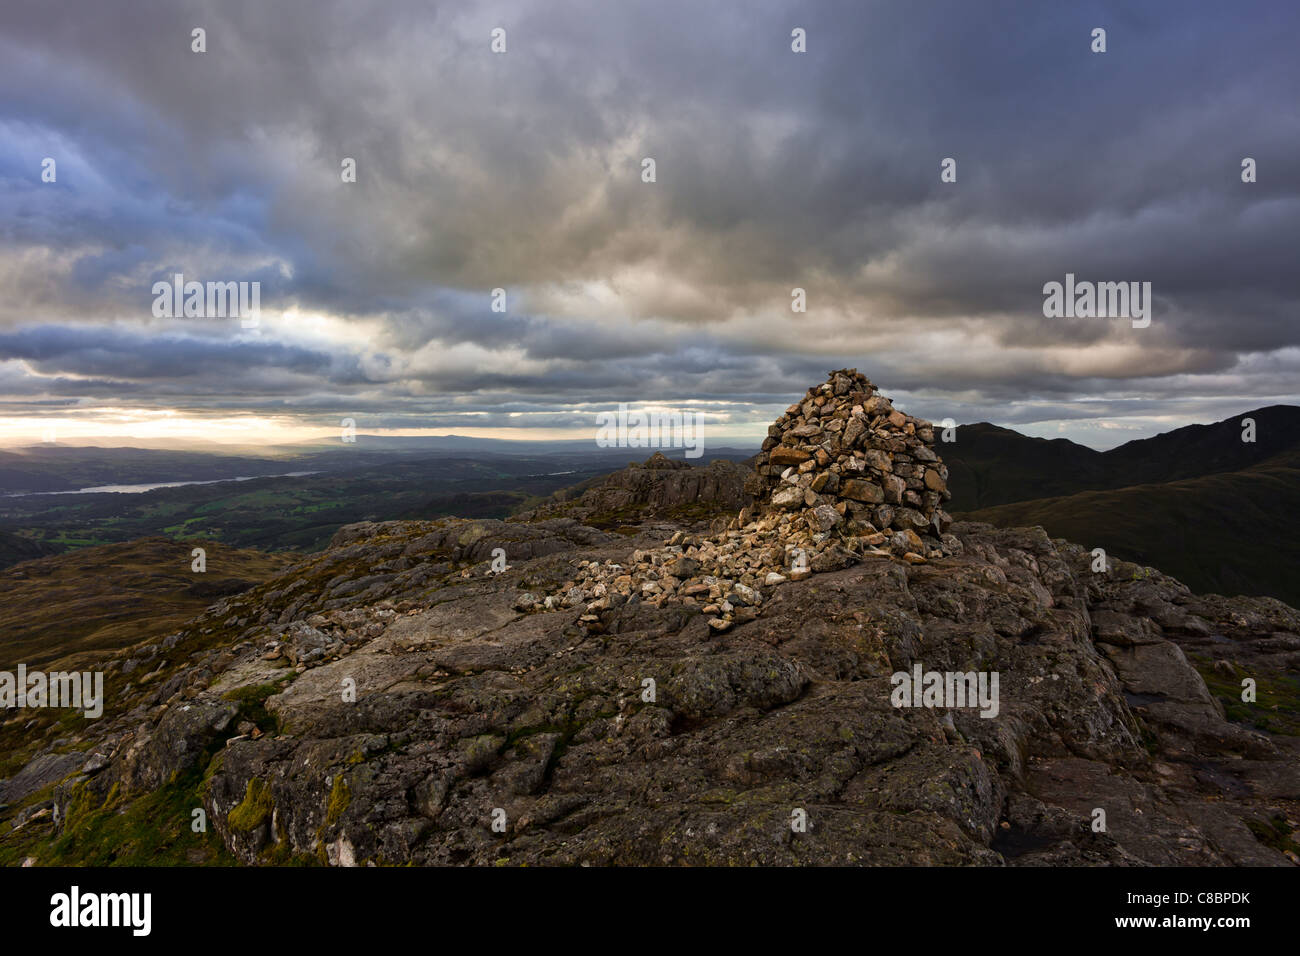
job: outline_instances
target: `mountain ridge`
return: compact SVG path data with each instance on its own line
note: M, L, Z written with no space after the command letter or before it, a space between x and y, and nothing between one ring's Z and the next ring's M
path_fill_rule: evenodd
M1142 439L1136 439L1102 452L1063 438L1049 439L1024 435L1010 428L983 422L955 427L955 441L938 443L954 479L952 511L966 513L1020 501L1205 476L1250 467L1300 445L1300 406L1274 405L1251 410L1208 425L1194 424ZM1255 420L1255 441L1242 441L1242 420Z

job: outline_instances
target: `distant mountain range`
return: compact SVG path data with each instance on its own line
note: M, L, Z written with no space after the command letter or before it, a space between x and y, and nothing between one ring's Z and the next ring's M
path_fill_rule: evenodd
M324 546L340 525L358 521L455 516L504 518L518 509L534 506L560 489L612 471L646 455L640 449L598 448L588 441L575 451L566 443L537 454L435 450L419 445L403 450L382 450L361 442L294 458L247 458L149 449L46 446L8 454L0 463L10 465L7 487L0 483L0 569L49 553L158 535L181 539L197 537L220 541L234 547L311 552ZM107 486L145 486L164 482L182 484L128 493L102 490L80 494L53 493ZM742 460L752 454L747 450L709 449L698 464L721 457Z
M1300 530L1300 408L1276 404L1209 425L1193 425L1101 452L1064 440L1032 438L986 423L958 427L955 442L938 448L949 468L953 514L1006 527L1040 524L1052 535L1096 547L1129 560L1158 567L1197 591L1274 596L1294 605L1300 604L1300 548L1295 541ZM1245 419L1254 420L1255 442L1242 441Z
M280 475L288 471L350 473L420 460L435 464L445 456L483 461L536 459L540 472L566 467L574 461L602 463L611 469L646 457L653 449L597 447L593 441L520 441L448 436L395 437L358 435L355 443L337 441L294 445L266 446L253 455L210 450L176 450L138 447L108 447L52 444L0 450L0 495L59 492L111 485L228 480L240 477ZM753 454L757 448L709 447L694 464L705 464L714 458L743 459ZM670 458L683 458L682 449L663 449Z
M211 537L240 548L312 550L323 546L339 525L351 521L438 516L499 517L537 505L560 489L595 480L649 453L646 449L598 448L591 442L530 442L445 436L391 437L359 435L356 444L267 446L260 455L241 456L158 449L43 446L0 452L0 494L30 497L0 497L0 568L65 549L154 535ZM1034 438L986 422L957 427L954 441L935 445L948 467L952 514L1005 527L1042 525L1049 533L1162 569L1200 592L1270 595L1299 606L1300 407L1274 404L1214 424L1188 426L1102 452L1067 440ZM263 479L237 484L192 485L131 495L30 496L111 484L224 480L237 477L282 475L285 471L312 471L312 477ZM695 466L716 458L744 461L751 449L712 448ZM1245 419L1254 420L1254 442L1242 441Z
M0 452L0 495L66 491L111 484L132 484L173 481L200 481L280 473L289 470L284 460L265 458L125 447L70 446L50 444Z

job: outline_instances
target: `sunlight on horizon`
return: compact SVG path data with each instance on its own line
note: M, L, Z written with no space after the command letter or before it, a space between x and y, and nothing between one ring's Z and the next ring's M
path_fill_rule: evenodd
M341 441L342 425L330 428L306 426L288 417L247 416L196 418L172 412L145 414L134 411L106 409L104 417L0 418L0 447L25 447L44 444L71 446L86 443L128 447L132 442L243 446L256 445L271 446ZM597 428L594 422L590 427L483 427L447 426L416 428L368 427L363 418L356 420L356 434L387 438L456 436L468 438L525 441L555 441L594 440ZM757 444L766 432L766 424L730 425L726 434L716 433L720 441L748 441ZM706 438L711 429L705 424Z

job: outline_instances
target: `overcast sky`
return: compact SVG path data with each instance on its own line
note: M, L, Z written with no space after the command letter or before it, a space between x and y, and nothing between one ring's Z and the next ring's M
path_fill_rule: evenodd
M437 3L430 0L6 0L0 13L0 441L34 441L50 426L66 441L87 434L274 442L333 431L349 416L360 430L576 437L595 433L595 413L623 402L705 412L714 436L753 435L831 368L858 367L907 411L936 420L983 421L1101 446L1300 397L1300 3L1277 2L733 2ZM1148 329L1123 320L1044 318L1043 284L1078 279L1151 282L1155 304ZM261 282L261 325L246 330L236 318L155 318L153 284L178 272L188 280ZM806 289L807 313L791 312L792 288ZM955 158L957 182L941 182L941 161ZM1257 161L1257 183L1242 183L1244 157ZM806 30L806 54L791 51L793 29ZM343 183L341 161L356 159L356 183ZM1106 53L1091 52L1095 27L1106 29ZM206 30L206 53L192 52L193 28ZM506 313L490 310L496 287L506 289ZM495 27L506 30L506 53L491 51ZM656 182L642 182L643 158L654 158ZM56 181L41 181L45 158L55 159Z

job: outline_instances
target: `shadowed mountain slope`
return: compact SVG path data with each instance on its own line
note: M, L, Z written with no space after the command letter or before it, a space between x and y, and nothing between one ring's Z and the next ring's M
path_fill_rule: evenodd
M56 549L47 543L30 539L10 532L0 531L0 569L6 568L18 563L55 553Z
M593 527L609 530L632 525L653 518L674 519L688 524L694 521L706 521L724 514L729 517L750 501L744 484L753 471L745 465L723 459L714 460L704 467L695 467L684 461L670 459L657 451L645 463L633 462L613 474L599 476L556 493L537 507L521 513L511 520L534 520L563 517L573 518Z
M1192 425L1146 439L1133 441L1102 453L1064 439L1033 438L986 422L957 427L955 442L937 444L951 475L952 511L965 513L1015 502L1192 478L1250 468L1300 445L1300 407L1279 404L1247 412L1211 425ZM1243 419L1255 420L1255 442L1242 442Z
M1109 554L1164 569L1197 591L1230 594L1270 595L1300 606L1300 466L1300 450L1293 450L1246 469L1194 478L1015 503L969 512L966 517L1007 527L1040 525L1052 535L1106 549Z

